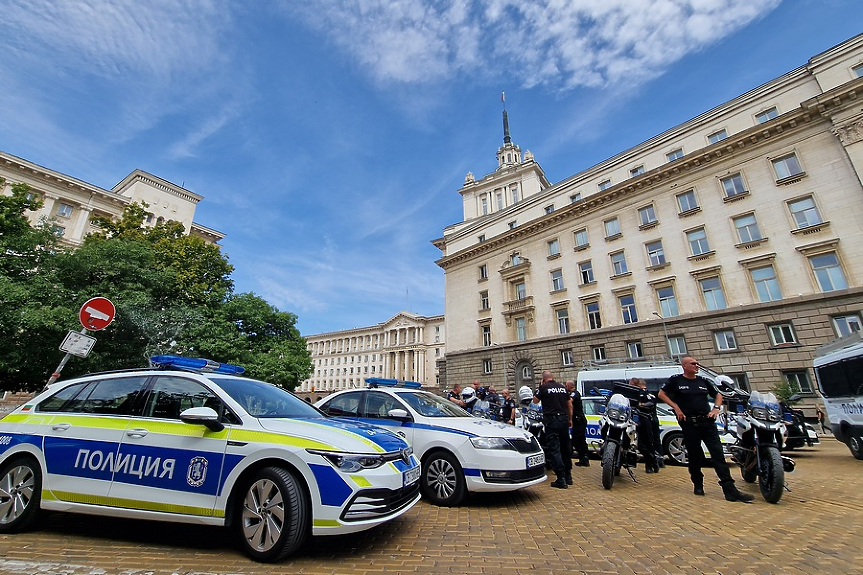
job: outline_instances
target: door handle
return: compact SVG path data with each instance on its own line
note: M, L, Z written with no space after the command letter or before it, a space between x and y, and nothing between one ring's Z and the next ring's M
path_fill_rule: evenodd
M64 431L68 430L71 426L71 424L65 423L60 423L56 424L52 424L52 430L57 431Z
M148 433L148 429L138 428L133 429L126 430L126 435L130 437L136 438L140 438L145 437Z

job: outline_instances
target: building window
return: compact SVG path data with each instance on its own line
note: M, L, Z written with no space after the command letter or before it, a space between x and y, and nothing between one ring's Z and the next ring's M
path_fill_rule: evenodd
M850 314L852 315L836 316L832 318L835 331L838 337L843 337L859 331L861 330L861 319L859 314Z
M792 201L788 202L788 206L792 216L798 229L806 228L812 226L817 225L823 222L819 212L815 204L812 195Z
M627 349L627 356L631 359L638 359L644 357L642 345L641 341L632 341L626 343Z
M60 217L69 218L72 214L73 210L72 206L64 203L60 203L57 210L57 215Z
M737 173L730 176L726 177L720 179L724 192L726 198L730 198L747 193L741 173Z
M760 124L764 123L777 117L778 116L778 112L776 107L772 107L757 114L756 115L756 122Z
M668 162L672 162L679 159L683 157L684 154L682 148L678 148L666 154L667 160Z
M485 234L482 234L478 236L478 242L481 243L486 241L486 237Z
M492 373L492 362L490 359L486 359L484 360L483 361L483 373L487 375Z
M847 288L847 283L839 263L838 258L835 252L830 252L823 254L809 257L809 262L822 293Z
M593 346L591 349L592 359L595 361L604 361L607 359L606 352L604 346Z
M604 224L605 230L605 234L606 238L612 238L620 235L621 233L619 219L615 217L605 221Z
M519 186L515 185L510 188L512 203L516 205L519 201L519 194L518 187Z
M511 220L513 221L508 222L508 229L510 229L511 230L516 228L517 226L517 221L515 220Z
M771 265L750 269L750 275L760 302L776 301L782 299L781 289L772 264Z
M680 357L687 354L687 349L684 336L669 336L668 340L668 351L672 357Z
M598 190L603 191L611 187L612 183L610 179L606 179L598 184Z
M772 346L790 345L798 343L795 334L793 327L791 323L783 323L769 326L768 330Z
M516 334L517 341L526 341L527 337L526 328L526 321L524 317L520 317L515 319Z
M487 215L489 212L488 199L484 194L481 199L481 211L482 215Z
M555 205L552 204L548 205L544 208L545 214L550 214L554 212L554 206Z
M714 332L714 340L718 351L729 351L737 349L736 341L733 330L723 330L721 331Z
M791 177L803 174L803 171L795 154L792 153L773 160L772 163L778 180L782 180Z
M514 289L516 300L522 300L526 298L526 284L523 282L519 282L514 285Z
M576 247L583 248L589 246L589 238L587 229L585 228L574 232L574 239Z
M561 350L561 362L562 366L573 366L574 364L573 355L571 350Z
M481 330L483 346L488 347L492 345L491 332L490 324L481 326Z
M480 291L481 308L479 309L486 310L490 309L489 298L489 291Z
M656 292L660 308L662 318L673 317L679 315L679 311L673 286L664 286L656 289Z
M714 277L701 280L699 282L707 310L720 310L726 308L726 302L722 288L718 277Z
M761 240L763 238L754 214L748 214L734 218L732 219L737 232L740 243L747 243Z
M638 210L640 225L644 226L656 223L658 222L655 212L654 206L651 204Z
M706 232L704 228L700 228L686 232L686 236L692 256L698 256L710 252L709 242L706 236Z
M645 166L641 165L630 170L630 176L632 177L636 177L644 173L644 167Z
M65 234L65 227L63 226L53 225L51 228L51 233L58 237L63 237Z
M553 292L565 289L562 271L558 269L551 272L552 288Z
M559 334L563 335L569 333L569 321L568 310L565 308L560 308L555 310L556 317L557 321Z
M634 301L634 296L630 294L618 297L619 303L622 315L622 320L624 324L634 323L638 321L637 312Z
M558 239L555 239L547 242L548 250L548 256L555 256L560 255L560 245Z
M598 302L591 302L586 304L585 305L585 309L589 327L592 330L601 328L602 326L600 308Z
M694 190L689 190L676 195L676 197L680 213L688 212L699 208Z
M495 196L497 204L497 210L500 211L504 209L505 208L504 197L503 193L500 191L496 191Z
M579 263L579 271L582 285L595 283L595 280L591 261L587 261Z
M483 264L484 265L480 265L478 269L479 273L479 279L482 280L488 279L488 272L487 265Z
M707 137L709 144L714 144L720 142L728 137L727 131L724 128L718 131L708 135Z
M582 199L582 194L579 192L576 193L570 196L570 200L572 204Z
M859 64L857 65L852 67L852 70L856 77L863 77L863 64Z
M626 262L624 251L622 251L610 254L610 257L612 265L613 275L616 276L623 275L628 273L628 268Z
M521 264L522 260L519 253L515 252L510 255L510 264L513 266L517 266Z
M813 390L809 379L808 372L804 370L797 370L782 372L783 378L790 388L792 392L803 394L812 394Z
M645 245L648 257L649 265L652 266L660 266L666 263L664 252L661 240L650 242Z

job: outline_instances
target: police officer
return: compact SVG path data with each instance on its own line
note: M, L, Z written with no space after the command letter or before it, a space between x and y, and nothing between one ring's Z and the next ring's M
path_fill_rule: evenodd
M569 394L572 410L572 421L571 438L573 450L578 455L578 461L574 466L589 467L589 451L586 439L586 434L587 422L583 407L581 396L573 380L569 380L564 384Z
M466 405L461 396L462 389L460 384L456 383L450 391L448 392L447 397L448 400L464 408Z
M510 397L509 389L505 388L502 390L501 415L501 420L505 423L514 424L517 411L515 400Z
M662 447L658 445L658 433L655 433L655 424L657 420L657 412L656 408L657 396L648 390L645 380L640 378L632 378L629 383L641 389L639 393L637 411L639 415L638 430L638 449L644 460L646 473L657 473L659 469L659 451Z
M571 473L572 467L569 429L572 424L572 405L565 387L554 380L552 374L548 369L542 372L542 382L535 393L533 403L541 403L542 407L547 453L557 478L550 486L565 489L573 483Z
M704 496L702 465L704 457L700 442L705 444L712 459L713 465L726 499L732 501L750 502L754 499L752 495L740 492L736 487L725 460L717 428L716 421L723 399L711 382L697 374L699 366L697 360L690 356L686 356L681 359L683 373L671 377L659 392L659 399L669 405L674 411L682 429L684 442L688 457L688 469L694 488L694 495ZM709 403L708 395L714 398L713 406Z

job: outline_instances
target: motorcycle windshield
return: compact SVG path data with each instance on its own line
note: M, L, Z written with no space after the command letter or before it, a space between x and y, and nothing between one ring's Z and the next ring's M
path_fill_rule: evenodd
M782 411L775 395L771 392L764 392L752 391L749 401L749 407L753 416L759 419L766 420L772 422L776 422L782 419Z
M608 411L615 409L622 413L626 414L628 416L631 409L631 405L629 399L621 394L615 394L609 399L606 410Z

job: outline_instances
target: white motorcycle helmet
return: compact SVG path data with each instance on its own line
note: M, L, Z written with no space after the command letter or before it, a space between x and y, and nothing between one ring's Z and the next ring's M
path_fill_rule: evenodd
M522 386L518 392L519 401L521 402L532 401L534 394L530 387L526 386Z
M728 395L728 394L733 392L735 388L735 383L733 379L728 376L724 375L718 375L715 380L715 384L718 391L724 395Z
M477 399L476 393L473 387L467 387L462 390L461 395L462 400L468 407L478 400Z

